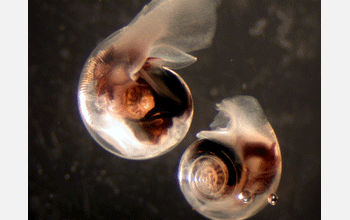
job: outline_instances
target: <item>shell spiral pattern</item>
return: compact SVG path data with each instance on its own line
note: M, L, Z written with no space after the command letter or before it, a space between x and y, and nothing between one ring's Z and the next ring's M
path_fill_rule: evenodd
M178 176L181 190L187 200L195 210L207 217L213 219L245 219L255 214L269 203L274 206L277 201L276 191L281 177L282 163L280 150L278 141L274 132L257 100L249 96L239 96L223 100L217 107L219 112L210 126L211 131L202 131L197 134L198 140L187 149L181 158Z

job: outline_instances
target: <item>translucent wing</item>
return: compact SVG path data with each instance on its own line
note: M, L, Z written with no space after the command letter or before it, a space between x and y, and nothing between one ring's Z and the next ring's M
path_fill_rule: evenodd
M182 68L191 64L196 61L196 58L186 53L204 48L210 45L216 28L216 8L220 2L219 0L154 0L142 9L142 10L129 25L113 34L102 43L96 50L100 50L108 46L113 45L114 49L120 53L120 58L119 62L125 67L126 71L131 77L142 67L148 57L160 58L159 64L171 68Z

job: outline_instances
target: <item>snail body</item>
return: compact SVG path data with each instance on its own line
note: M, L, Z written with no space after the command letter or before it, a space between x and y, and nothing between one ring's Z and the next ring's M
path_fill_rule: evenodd
M129 25L117 31L101 42L91 54L85 64L80 78L78 90L78 98L80 114L86 127L92 136L103 148L116 155L130 159L146 159L158 156L169 151L179 143L185 136L191 124L193 115L193 102L191 92L182 78L171 69L183 68L195 62L197 58L187 53L209 46L214 35L216 23L216 8L219 4L220 0L154 0L147 5L142 10Z
M211 131L202 131L197 134L198 140L191 145L182 156L179 167L179 181L181 190L194 209L205 216L212 219L245 219L255 214L269 203L274 205L277 200L275 193L280 181L282 166L281 155L278 141L274 132L263 113L262 109L255 98L248 96L238 96L231 99L226 99L217 105L219 112L210 126Z
M158 93L140 76L138 80L119 85L102 85L96 90L96 85L86 83L82 83L80 98L84 100L80 106L86 127L97 142L107 150L119 156L132 159L144 159L156 156L166 152L185 136L190 126L193 115L193 105L190 91L184 81L174 72L165 68L152 68L144 67L158 78L166 86L172 90L176 89L176 99L171 99L164 95ZM96 97L95 93L98 89L101 94ZM89 80L83 78L80 80Z

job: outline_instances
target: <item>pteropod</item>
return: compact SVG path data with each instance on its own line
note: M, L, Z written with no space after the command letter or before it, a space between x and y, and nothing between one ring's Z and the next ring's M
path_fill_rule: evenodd
M196 58L187 53L204 48L209 46L214 35L216 23L216 9L221 1L217 0L154 0L147 5L142 10L129 25L117 31L100 43L87 60L82 71L79 83L78 94L79 110L85 125L92 136L100 145L110 152L122 157L132 159L148 159L166 153L174 147L184 138L192 122L193 110L193 102L191 92L182 78L172 70L185 67L195 62Z
M181 190L187 200L196 211L211 219L245 219L255 214L268 204L275 205L278 198L275 194L281 177L282 162L279 144L274 131L264 115L261 107L256 99L250 96L238 96L233 98L225 99L217 106L219 112L210 126L211 131L202 131L197 134L198 140L191 145L183 154L180 163L178 176Z

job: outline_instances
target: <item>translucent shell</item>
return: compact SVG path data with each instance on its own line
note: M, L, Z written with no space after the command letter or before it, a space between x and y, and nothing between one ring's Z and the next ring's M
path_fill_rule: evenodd
M179 181L181 190L187 200L196 211L211 219L245 219L255 214L269 203L273 205L277 202L276 191L280 181L282 166L280 148L274 131L264 115L261 107L255 98L248 96L239 96L224 100L216 106L219 112L210 126L211 131L202 131L197 134L199 140L195 142L186 150L181 159L179 167Z
M160 155L170 150L178 144L185 136L190 126L193 115L193 111L192 96L185 82L174 72L166 68L155 68L146 63L136 81L131 80L122 84L112 84L109 75L96 76L99 71L95 70L99 66L98 62L91 65L95 74L94 79L88 74L81 78L82 81L79 96L81 114L84 122L90 133L99 144L112 153L125 158L136 159L145 159ZM152 87L152 83L147 82L148 78L152 78L153 82L157 82L157 85ZM160 91L163 87L167 88Z
M185 67L195 62L196 58L186 53L209 46L214 35L216 23L216 8L221 0L154 0L147 5L141 11L129 25L115 32L98 45L86 62L80 77L78 92L79 109L85 125L96 141L107 150L119 156L131 159L147 159L163 154L175 147L185 136L192 122L193 110L192 96L188 87L180 76L171 70Z

